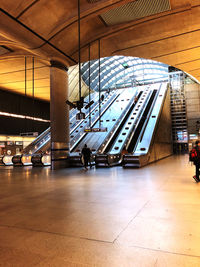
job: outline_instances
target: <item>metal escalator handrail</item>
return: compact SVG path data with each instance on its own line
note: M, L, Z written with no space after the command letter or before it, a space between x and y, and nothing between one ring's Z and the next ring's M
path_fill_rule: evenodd
M142 140L143 136L145 131L150 118L155 104L158 98L160 92L161 86L161 84L156 94L152 104L149 111L147 115L147 119L145 121L143 126L139 137L138 136L138 140L136 144L136 146L138 142Z
M146 99L145 100L143 107L140 111L137 117L136 121L134 125L134 131L130 134L129 134L128 138L129 138L126 148L128 148L132 139L133 136L136 130L139 125L139 123L140 123L146 108L148 104L153 93L153 92L151 89Z
M145 105L142 112L141 111L141 116L139 117L138 118L137 122L134 129L134 133L133 131L132 133L129 137L129 142L128 140L127 148L129 147L133 139L135 133L138 129L139 125L142 121L142 118L145 111L147 107L150 102L149 102L154 93L154 89L153 91L150 92L152 93L150 93L147 101L145 101ZM137 141L139 137L140 136L138 136Z
M109 134L101 145L98 150L98 152L102 154L104 153L116 132L122 125L122 122L125 117L126 116L128 112L130 107L129 108L130 103L132 106L135 97L137 93L136 91L135 93L127 105L127 107L125 108L120 116L117 121L116 121Z
M121 93L115 92L114 93L111 97L103 106L104 109L102 111L100 115L100 119L102 116L106 111L112 104L120 94ZM78 145L87 134L88 133L85 132L81 133L80 135L80 132L77 136L77 141L74 142L74 140L72 141L75 143L70 146L70 152L72 152ZM94 120L91 125L92 128L95 124L96 124L99 119L99 114L96 114L93 119L94 119Z
M103 113L104 115L104 113L110 106L113 102L119 95L119 93L114 92L113 94L104 105L103 108L104 108L102 112L101 113L101 117ZM77 136L76 135L77 141L74 141L73 139L74 145L73 143L70 149L70 151L73 151L85 136L88 133L83 133L83 134L79 132ZM99 114L95 114L97 115L94 115L93 120L94 120L91 125L91 127L93 127L99 119Z
M28 151L29 151L32 149L30 148L34 146L43 139L46 135L50 133L51 128L49 126L45 131L40 134L35 140L34 138L34 141L30 143L27 147L23 149L22 154L26 154L28 149Z
M35 139L34 140L34 141L29 144L29 145L22 150L22 154L27 153L26 151L31 149L30 148L36 145L44 136L50 132L50 127L48 128L43 132Z
M47 146L48 146L48 144L50 141L51 137L51 133L50 133L46 136L46 140L43 141L43 143L41 143L41 145L37 147L33 153L34 154L38 153L39 150L44 150L44 147Z
M155 132L158 125L158 123L160 119L161 112L163 108L164 104L164 101L163 100L165 99L167 92L167 90L165 90L162 102L160 106L160 107L157 118L154 128L152 137L149 145L148 150L146 150L146 152L147 154L149 150L153 143L153 142L155 136ZM145 127L145 131L144 130L143 136L144 134L148 126L148 125ZM143 135L142 138L140 138L140 142L142 142L142 141ZM139 141L136 146L136 150L137 148ZM157 98L156 101L158 100ZM161 85L162 87L162 84ZM161 88L160 89L161 91ZM155 103L156 105L156 102ZM150 116L149 117L150 119ZM149 123L149 120L148 121Z
M127 134L126 138L124 138L123 142L123 147L121 143L121 147L120 150L115 153L111 153L114 148L116 145L117 139L111 148L109 152L110 156L111 155L122 153L121 152L124 146L124 144L125 144L127 149L128 145L124 143L128 142L126 141L129 140L130 140L130 134L135 128L137 124L138 120L140 116L143 111L143 107L146 106L146 100L147 102L150 94L150 91L148 91L148 95L147 96L143 96L145 97L145 101L144 101L142 106L139 111L136 115L136 117L132 126L129 130L128 134ZM120 132L118 136L119 137L126 127L126 125L132 115L132 112L127 119L126 122ZM133 112L137 109L140 103L139 104L139 100L138 100L132 111ZM144 93L141 95L141 98L145 92L148 90L142 92Z
M50 137L51 139L50 135L51 135L50 131L50 127L46 130L28 146L25 148L27 148L26 150L28 149L28 152L31 150L30 147L34 147L36 145L40 142L41 142L43 138L47 138L47 140L46 140L34 150L33 154L35 154L45 146L47 146L47 143L50 142ZM23 150L23 155L26 155L27 153L25 150L24 152ZM79 125L79 124L75 126L75 130ZM95 95L94 98L97 98L98 95ZM71 135L71 130L70 133Z

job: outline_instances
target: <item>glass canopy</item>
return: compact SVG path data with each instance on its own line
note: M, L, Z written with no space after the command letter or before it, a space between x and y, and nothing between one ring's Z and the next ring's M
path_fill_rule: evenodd
M168 65L158 62L151 60L134 57L116 56L111 57L106 57L99 60L94 60L90 61L90 82L89 79L89 62L82 64L82 77L84 81L88 86L90 85L91 89L98 91L99 89L99 79L100 81L100 87L101 91L110 89L127 87L146 84L148 83L164 81L168 80ZM100 66L100 76L99 73L99 64Z

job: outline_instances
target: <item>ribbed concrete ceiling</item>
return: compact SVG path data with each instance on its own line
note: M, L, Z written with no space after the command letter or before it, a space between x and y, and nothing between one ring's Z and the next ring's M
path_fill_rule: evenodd
M0 44L0 55L4 55L10 52L11 52L11 50L4 46L1 46Z
M43 100L50 101L50 70L49 65L45 64L35 57L33 62L33 58L27 55L26 60L25 64L25 57L12 58L12 57L5 60L0 60L0 89L21 94L30 97L35 97ZM69 87L69 97L70 101L76 101L79 95L78 88L79 77L78 74L78 65L70 67L68 72L69 78L68 77ZM86 96L88 92L88 88L82 80L82 96Z
M88 61L88 45L90 44L91 59L98 59L98 40L100 40L100 49L101 57L109 57L115 55L120 55L138 57L150 59L162 62L166 64L174 66L187 72L199 80L200 76L200 22L199 18L200 10L200 0L157 0L153 1L147 0L103 0L99 1L91 0L80 0L81 6L81 61L84 62ZM56 58L70 66L76 65L78 58L77 7L77 1L64 0L26 0L0 0L0 73L6 73L13 70L20 72L23 62L24 56L35 57L38 65L45 66L42 71L36 72L38 89L35 90L36 97L43 97L45 94L49 96L49 81L46 77L45 67L48 69L50 59ZM23 88L21 82L23 77L23 73L17 77L13 74L0 80L1 85L8 90L14 90L17 86L22 92ZM118 16L115 12L116 21L104 21L101 16L107 16L104 14L112 14L117 10L124 10ZM124 21L127 17L129 22Z
M170 9L170 5L169 0L161 0L163 1L157 0L153 0L155 1L149 0L140 0L136 1L131 2L116 8L109 10L105 13L101 15L101 17L107 25L111 26L112 25L128 22L141 18L159 13L166 11Z
M0 88L6 90L13 92L18 93L25 95L25 94L30 97L36 97L45 100L49 100L50 91L49 90L49 67L36 58L35 57L34 63L34 67L32 57L26 57L26 73L25 72L25 57L17 57L12 57L5 59L0 60ZM34 84L33 81L33 72L34 74Z

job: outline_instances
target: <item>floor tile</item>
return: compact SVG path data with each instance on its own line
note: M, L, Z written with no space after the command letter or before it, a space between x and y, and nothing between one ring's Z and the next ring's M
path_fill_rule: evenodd
M194 174L194 166L188 165L188 155L170 157L140 169L124 169L120 167L111 168L93 169L86 172L79 168L73 169L65 169L51 172L49 168L0 168L0 266L59 266L80 267L89 266L112 267L178 267L200 267L200 261L199 243L200 237L200 186L191 178Z

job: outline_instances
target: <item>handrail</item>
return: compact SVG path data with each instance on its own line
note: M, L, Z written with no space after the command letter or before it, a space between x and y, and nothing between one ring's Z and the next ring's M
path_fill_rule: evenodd
M113 94L103 106L102 112L101 113L101 117L105 112L115 100L119 95L119 93L117 92L113 92ZM76 137L77 138L73 140L73 144L71 146L70 151L72 152L77 146L81 140L88 134L85 132L83 133L79 132ZM96 114L93 118L93 122L92 122L91 126L92 128L99 119L99 114ZM86 126L88 126L86 125L90 122L88 122L88 123L84 125Z
M109 152L110 156L111 154L113 155L121 153L122 150L124 146L128 147L128 144L126 143L130 138L130 134L135 128L137 124L137 122L143 110L142 108L145 104L149 96L150 92L150 91L146 89L142 94L141 97L145 98L144 99L142 103L142 107L140 107L139 111L134 115L133 114L139 107L141 103L139 103L143 100L138 100L134 108L126 121L126 122L120 132L117 139L116 140ZM120 142L117 147L116 144L119 139L123 134L123 138L122 136L123 142ZM130 119L133 115L135 120L131 120L131 126L129 126ZM124 131L128 133L126 134L125 132L125 138L123 132ZM127 129L125 128L127 127L129 128ZM119 149L115 149L115 147L117 148ZM129 131L127 132L126 130L127 130ZM127 125L128 123L128 126Z
M127 106L118 119L115 123L115 125L113 127L110 131L109 135L107 136L105 140L100 147L99 146L98 152L102 154L103 153L107 150L107 148L111 141L114 137L116 133L120 127L123 123L123 121L127 115L129 111L130 107L127 103ZM135 97L137 93L136 91L135 93L131 99L129 103L129 104L133 105L133 102Z

